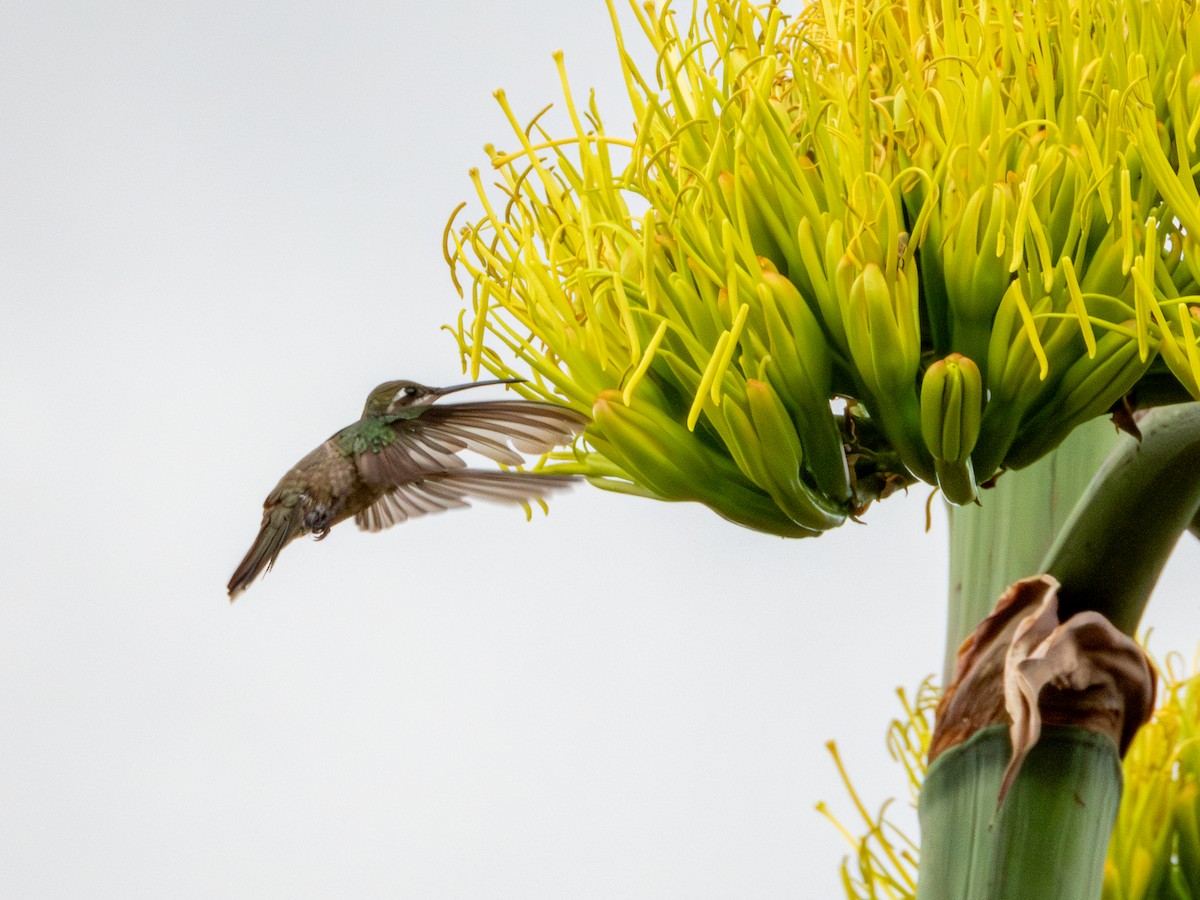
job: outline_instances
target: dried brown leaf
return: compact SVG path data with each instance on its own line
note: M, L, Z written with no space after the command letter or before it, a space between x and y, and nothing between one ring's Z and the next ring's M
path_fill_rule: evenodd
M993 611L964 641L957 652L955 674L937 710L935 729L928 752L930 762L947 749L963 742L980 729L995 724L1009 722L1005 709L1002 685L1006 651L1018 626L1030 609L1039 606L1046 591L1058 585L1051 577L1044 576L1019 581L1008 587Z
M1097 612L1082 612L1061 623L1058 617L1058 581L1044 575L1016 582L1002 595L994 611L959 648L955 677L942 702L930 750L930 760L990 724L1008 724L1014 750L1003 779L998 802L1002 803L1030 750L1037 744L1044 723L1078 726L1109 736L1123 753L1153 707L1155 677L1142 649Z
M1002 803L1030 749L1038 742L1043 723L1081 727L1110 737L1123 755L1138 728L1149 718L1154 702L1155 676L1142 648L1096 611L1084 611L1059 624L1057 614L1057 590L1048 591L1039 610L1024 619L1007 654L1004 680L1005 706L1012 720L1010 733L1014 752L1005 773L998 802Z

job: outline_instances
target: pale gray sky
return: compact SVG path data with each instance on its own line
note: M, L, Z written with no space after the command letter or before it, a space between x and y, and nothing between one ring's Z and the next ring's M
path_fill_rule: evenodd
M0 36L0 407L6 516L0 538L0 895L23 898L836 898L842 840L812 808L820 798L851 814L823 743L835 737L871 805L904 788L881 743L899 685L910 687L940 666L945 588L945 512L925 535L922 489L818 541L790 542L741 530L702 510L576 489L529 525L516 510L488 508L428 518L373 536L341 525L325 543L289 546L276 569L229 608L223 586L256 532L262 499L289 465L358 413L367 391L386 378L461 381L452 340L438 328L458 311L440 249L446 215L471 192L466 169L485 164L484 142L511 143L490 91L502 85L524 116L557 98L551 51L564 48L576 88L596 87L611 130L626 121L604 4L553 0L465 3L105 2L6 4ZM1200 633L1195 597L1200 542L1190 541L1172 564L1151 613L1159 647L1190 647Z

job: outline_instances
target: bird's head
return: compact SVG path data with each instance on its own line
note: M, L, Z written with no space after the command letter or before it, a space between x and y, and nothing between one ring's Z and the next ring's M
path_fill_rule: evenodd
M369 395L363 410L362 418L392 415L407 418L416 418L443 396L461 390L489 385L517 383L525 379L509 378L467 383L444 387L432 387L408 380L389 381L378 386Z

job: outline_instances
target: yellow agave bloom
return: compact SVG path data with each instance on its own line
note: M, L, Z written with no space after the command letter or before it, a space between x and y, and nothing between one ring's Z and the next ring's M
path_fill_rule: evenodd
M888 817L892 800L885 802L873 816L856 789L843 763L835 743L831 741L827 744L842 782L861 822L861 826L843 824L824 802L817 804L817 811L824 814L842 834L853 849L853 856L842 861L841 879L847 900L914 900L917 886L919 846ZM887 746L892 759L905 769L910 798L915 806L925 774L927 756L933 733L936 708L941 698L941 690L927 677L910 698L902 688L896 691L902 706L902 715L890 724L887 734ZM860 833L858 827L867 829Z
M1200 674L1194 664L1188 675L1177 654L1168 657L1165 671L1160 672L1164 698L1153 719L1139 731L1123 763L1124 789L1115 829L1109 847L1105 871L1104 900L1156 900L1164 897L1200 900Z
M607 134L595 103L576 104L560 57L556 58L571 130L560 136L521 122L502 93L497 96L513 127L512 152L492 151L496 188L474 172L483 217L448 229L447 256L470 300L454 329L472 370L530 377L529 395L562 399L594 417L583 442L546 465L585 474L601 486L668 499L701 501L733 521L782 536L816 535L914 478L940 484L951 502L968 502L999 469L1025 466L1056 447L1075 426L1106 411L1143 378L1174 384L1200 398L1200 195L1193 158L1200 125L1200 20L1194 0L987 0L968 5L922 0L818 0L791 11L741 0L704 0L682 17L667 5L630 8L652 51L637 65L608 0L635 125L624 135Z

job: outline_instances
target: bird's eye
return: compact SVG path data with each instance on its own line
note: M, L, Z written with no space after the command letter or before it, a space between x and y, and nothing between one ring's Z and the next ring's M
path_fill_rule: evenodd
M417 388L413 386L409 386L404 388L403 392L406 397L411 397L415 396L418 392Z

